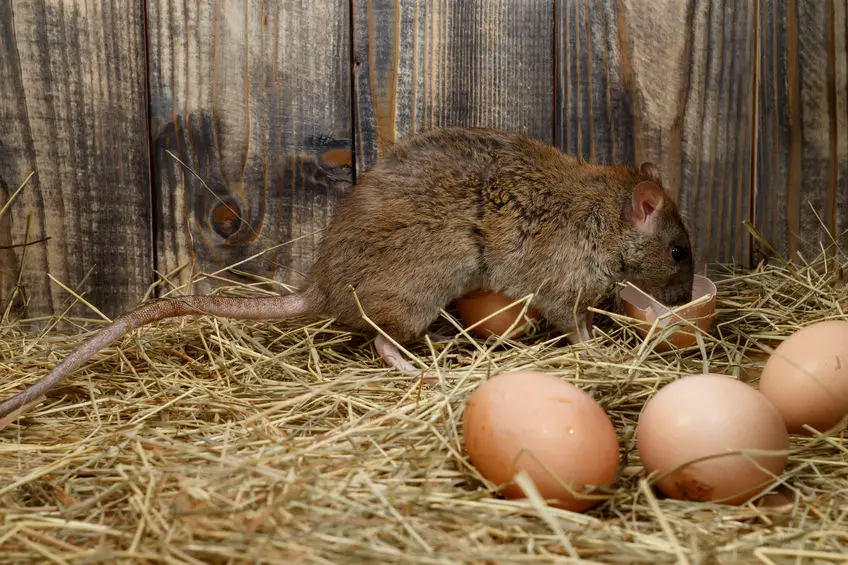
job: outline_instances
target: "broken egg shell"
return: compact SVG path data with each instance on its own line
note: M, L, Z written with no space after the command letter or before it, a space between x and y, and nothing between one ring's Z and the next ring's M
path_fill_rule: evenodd
M499 487L499 493L508 498L526 498L526 493L512 480L522 470L529 474L541 496L553 506L579 512L595 506L603 499L574 496L568 489L584 494L588 485L602 488L611 486L616 479L620 458L618 437L614 426L604 410L590 395L559 377L538 371L521 370L502 373L484 382L470 396L463 413L463 439L470 461L482 476Z
M505 336L510 327L521 314L524 304L499 293L486 290L475 290L454 301L463 324L468 327L489 316L501 309L513 304L513 306L497 315L492 316L469 331L479 337L486 338L492 335ZM507 337L513 339L524 336L533 325L537 324L540 317L537 311L528 307L523 319L519 321Z
M715 315L717 290L715 284L706 276L694 275L692 302L706 295L711 297L708 301L688 306L663 318L659 319L673 310L633 286L626 286L619 292L627 315L642 322L635 327L642 337L646 337L655 320L659 320L653 334L656 335L670 325L685 319L693 323L704 332L708 332L712 326ZM688 325L680 325L679 329L656 344L656 351L667 351L673 348L685 348L697 343L696 332Z
M789 435L781 415L766 397L753 387L726 375L714 374L684 376L662 388L644 406L637 423L636 437L638 453L647 473L656 473L656 486L665 494L676 499L700 502L714 501L732 505L742 504L769 487L776 476L782 473L788 460ZM744 450L760 451L719 456L725 453Z
M772 402L783 417L791 434L809 435L806 425L824 434L838 424L848 412L848 320L826 320L805 326L780 343L769 357L760 375L759 390Z

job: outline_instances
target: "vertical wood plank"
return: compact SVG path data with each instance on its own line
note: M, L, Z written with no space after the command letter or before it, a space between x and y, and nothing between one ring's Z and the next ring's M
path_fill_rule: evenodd
M749 262L749 238L741 223L751 215L751 150L753 138L754 5L748 0L712 0L708 2L665 0L650 3L633 0L564 0L557 3L557 73L558 143L563 150L595 162L639 164L647 160L659 164L664 183L677 199L695 242L696 262L700 265L716 261Z
M313 263L313 252L337 199L350 186L352 166L349 16L348 2L313 0L296 3L247 0L239 2L151 0L149 11L152 129L154 137L154 171L157 265L162 274L186 267L169 280L183 292L207 292L219 283L209 278L190 285L192 274L215 272L254 255L260 256L221 276L239 280L253 276L272 277L281 282L298 285ZM203 182L167 154L176 154ZM236 270L250 273L241 278Z
M759 131L757 150L756 227L782 256L798 260L797 252L810 261L821 252L820 242L827 246L830 240L825 230L838 237L844 247L848 241L844 233L848 225L848 65L846 6L843 0L761 0L759 14L761 34L760 50Z
M115 315L138 302L151 280L152 258L150 243L147 107L145 92L144 4L127 1L106 3L47 0L20 1L0 3L0 114L0 190L4 204L30 172L36 172L0 220L0 245L9 246L49 237L46 242L4 251L0 281L3 301L11 300L19 269L22 265L22 295L27 302L26 315L34 316L63 312L73 298L48 278L48 273L82 294L106 315ZM93 316L90 310L80 305L72 309L71 314Z
M626 86L618 32L618 12L615 2L608 0L565 0L557 3L557 56L556 77L557 113L556 142L562 150L572 155L579 155L588 161L606 164L632 164L634 160L634 120L632 106Z
M519 131L544 141L553 142L553 0L472 0L463 2L408 0L354 0L354 70L357 153L357 170L365 170L377 158L383 143L395 141L427 128L453 126L487 126Z

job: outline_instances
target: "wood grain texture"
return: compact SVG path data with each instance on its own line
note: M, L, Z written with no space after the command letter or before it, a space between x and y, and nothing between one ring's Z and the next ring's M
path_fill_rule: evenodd
M557 2L556 69L556 107L557 113L556 142L562 150L572 155L579 155L588 161L606 164L632 164L634 160L634 120L629 95L625 86L618 28L618 11L614 2L607 0L566 1Z
M37 172L6 212L0 223L0 245L8 246L49 237L44 243L3 251L1 290L4 302L10 299L22 259L22 292L28 302L26 315L35 316L62 312L73 298L48 278L48 273L85 295L102 311L111 316L137 303L151 281L152 255L150 248L148 145L145 87L144 10L141 2L121 1L107 3L48 0L0 2L0 154L0 189L4 203L31 171ZM79 305L71 310L72 314L94 316L89 309Z
M761 0L759 14L761 37L759 53L760 87L758 93L758 126L756 204L756 227L779 253L796 261L798 251L809 261L821 253L820 242L827 246L830 238L825 230L838 237L843 247L848 243L845 233L848 226L848 60L846 6L844 0Z
M717 261L748 262L750 242L741 222L750 217L753 125L754 12L750 0L664 0L650 3L637 0L565 0L557 3L557 142L563 150L596 162L638 164L650 160L659 166L664 183L675 196L694 238L696 261L699 265Z
M153 138L157 268L162 275L187 266L169 281L175 285L188 285L192 274L215 272L256 254L262 254L237 269L298 286L313 263L313 252L337 199L350 186L352 165L350 88L349 3L312 0L297 3L252 1L232 2L152 0L149 4L151 123ZM207 292L219 283L207 278L199 283L180 288L180 292ZM234 271L222 274L230 279L241 279ZM180 164L167 153L174 153L188 168Z
M553 0L471 0L462 2L410 0L354 0L354 71L357 155L357 170L365 170L377 158L382 146L426 128L452 126L486 126L518 131L548 142L553 142Z

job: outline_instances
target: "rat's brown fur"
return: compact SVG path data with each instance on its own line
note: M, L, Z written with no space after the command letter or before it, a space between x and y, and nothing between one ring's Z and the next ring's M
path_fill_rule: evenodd
M636 168L591 165L523 135L494 130L453 128L430 131L394 145L374 167L365 173L341 204L322 239L316 261L302 293L280 297L238 299L204 296L163 299L144 304L119 318L77 349L40 381L0 405L1 418L38 398L98 351L136 327L172 316L210 315L240 319L281 319L307 315L332 317L352 329L371 332L350 291L352 285L366 315L397 342L406 343L420 336L450 301L481 287L516 298L535 293L532 305L551 323L566 334L578 327L584 338L586 306L611 292L618 281L629 280L671 306L690 299L693 273L691 256L673 261L670 246L690 247L689 236L670 197L660 188L655 168L649 164ZM415 370L384 337L378 336L375 344L381 356L394 367L411 374Z
M671 199L666 195L658 232L652 236L638 231L628 219L634 185L644 181L658 182L650 166L638 169L587 164L541 142L519 134L485 129L441 129L426 133L393 147L342 203L324 237L304 293L309 302L347 326L368 331L347 286L353 285L367 315L401 344L420 336L439 314L439 309L473 289L486 288L517 298L535 292L534 307L563 333L575 330L574 310L584 311L591 302L611 292L617 282L627 279L669 304L682 303L690 298L693 272L691 259L675 263L668 250L673 243L689 248L689 236Z

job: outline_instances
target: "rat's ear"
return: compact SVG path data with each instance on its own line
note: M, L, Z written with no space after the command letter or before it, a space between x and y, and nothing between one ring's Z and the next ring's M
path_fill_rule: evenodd
M658 217L663 207L665 196L661 187L656 183L649 181L644 181L636 185L633 190L632 199L632 210L630 216L632 222L638 230L648 233L653 233L656 229Z
M640 167L640 172L644 175L658 183L660 182L660 176L658 167L654 163L646 161Z

